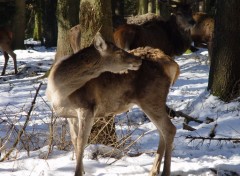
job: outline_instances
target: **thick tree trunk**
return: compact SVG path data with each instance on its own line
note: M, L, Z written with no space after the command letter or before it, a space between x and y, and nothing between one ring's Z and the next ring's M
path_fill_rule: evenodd
M224 1L226 0L217 0L217 9L215 21L215 29L213 41L213 47L210 71L208 88L211 92L214 95L225 101L229 101L240 96L240 61L239 57L240 45L240 16L238 15L240 11L240 1L238 0Z
M52 47L57 45L57 34L58 32L57 27L56 12L57 0L53 0L49 1L50 0L44 0L43 6L44 4L43 11L43 35L45 39L45 46L48 47Z
M169 3L167 2L160 2L160 15L164 20L168 20L170 18L171 12L170 14Z
M111 0L81 0L80 7L80 14L81 36L81 48L87 47L91 44L94 36L98 30L107 41L113 41L113 37L112 35L113 31L112 24L112 17ZM89 142L94 143L99 143L107 145L116 145L116 138L114 121L114 117L105 117L96 119L95 123L91 131L91 134L89 138Z
M55 60L56 60L64 56L72 54L73 52L70 45L68 33L68 30L79 23L79 19L78 15L79 11L79 0L58 0L57 9L57 15L58 31L57 50L56 57L55 55Z
M93 38L98 31L100 32L105 39L109 41L113 41L113 37L112 35L113 31L112 26L112 19L111 4L111 0L81 0L80 7L80 15L81 35L81 45L80 43L81 48L84 48L88 46L92 43Z
M13 45L14 49L24 49L25 30L25 0L15 0L16 8L16 10L13 22L13 29L14 37Z
M124 14L124 1L122 0L111 0L112 6L112 17L113 27L116 28L121 25L125 23Z

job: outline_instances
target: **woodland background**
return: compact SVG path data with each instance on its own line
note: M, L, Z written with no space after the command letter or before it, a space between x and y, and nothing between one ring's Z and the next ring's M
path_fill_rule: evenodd
M0 26L8 26L14 31L14 36L13 49L25 49L29 47L36 47L36 44L26 44L25 40L31 38L37 41L40 41L40 45L47 48L56 47L56 52L55 59L57 59L73 53L69 40L68 31L79 23L81 27L81 39L79 44L80 48L84 48L90 44L95 33L100 29L104 37L108 40L112 41L112 32L118 26L124 23L127 17L149 13L155 13L167 20L169 18L170 12L168 4L168 0L163 1L153 0L134 0L136 1L127 0L57 0L0 0ZM212 95L219 97L223 101L228 102L235 101L239 102L240 92L240 62L239 58L240 44L240 0L234 0L229 1L219 0L205 0L201 1L187 0L180 1L185 2L192 3L194 12L202 11L207 13L215 19L215 25L213 45L213 52L211 56L211 61L208 85L208 89ZM66 124L64 120L60 124L61 132L58 142L55 141L61 149L68 149L70 144L65 139L66 131ZM53 117L49 130L53 130L53 126L55 121ZM106 135L113 135L112 127ZM2 143L8 139L5 135L2 140ZM94 142L101 143L102 138ZM26 147L26 150L31 150L30 148ZM18 134L18 129L14 132ZM1 123L5 123L2 119ZM114 140L107 140L113 142Z

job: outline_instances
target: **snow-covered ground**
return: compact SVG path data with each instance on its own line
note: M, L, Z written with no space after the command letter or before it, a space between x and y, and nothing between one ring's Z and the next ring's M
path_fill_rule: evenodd
M197 139L193 140L185 138L190 136L195 137L208 137L215 126L215 138L240 138L240 103L239 99L228 103L222 102L216 97L210 95L206 89L208 81L208 75L209 67L206 63L207 55L207 51L202 50L195 54L190 54L175 58L180 66L181 72L180 77L170 91L167 104L175 110L180 110L205 122L203 123L190 122L189 125L197 130L189 131L183 129L184 118L175 118L171 121L177 126L177 133L175 138L172 159L172 175L178 175L182 176L189 175L227 175L240 175L240 142L224 140L203 140ZM73 158L73 151L59 150L59 143L56 142L53 151L47 159L45 159L48 149L49 125L52 115L51 110L45 96L45 92L47 80L40 77L50 68L54 58L55 50L53 49L48 50L41 48L36 48L36 50L16 50L19 75L13 75L13 63L11 59L7 68L7 74L4 76L0 76L0 137L5 148L1 153L1 158L9 150L17 136L17 132L21 129L25 121L37 89L40 83L43 82L31 116L30 121L17 148L6 161L0 163L0 176L73 176L76 162ZM116 128L119 136L129 131L133 131L130 142L141 136L139 140L129 148L124 150L125 155L119 159L97 156L97 159L91 159L93 154L97 150L103 150L103 147L91 145L87 147L84 161L86 176L142 176L147 175L153 162L154 156L158 143L158 134L154 125L145 118L144 115L138 107L134 106L127 114L128 120L124 120L125 114L116 116ZM2 70L4 58L0 54L0 71ZM54 140L59 141L61 137L60 135L55 135ZM212 123L207 123L208 118L214 119ZM60 131L61 125L56 127L56 131Z

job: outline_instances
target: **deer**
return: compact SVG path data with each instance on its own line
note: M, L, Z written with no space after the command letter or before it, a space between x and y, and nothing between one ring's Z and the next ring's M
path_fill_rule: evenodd
M207 13L199 12L198 12L193 14L193 18L196 22L195 26L192 28L191 29L191 36L194 43L194 46L197 47L208 48L209 54L211 55L212 42L214 29L214 19L206 14Z
M105 41L101 35L97 33L93 41L94 44L89 47L83 49L65 59L57 61L53 66L49 76L46 92L47 97L56 113L60 116L68 117L71 138L76 154L77 163L75 172L75 176L81 176L84 174L83 159L83 153L93 124L94 118L113 116L127 110L135 104L139 106L148 116L156 126L159 132L161 141L159 144L157 152L150 174L152 176L157 175L160 171L161 160L164 156L164 168L162 174L168 176L170 175L171 157L172 149L176 128L172 123L166 111L165 105L170 86L175 82L179 74L179 65L169 56L164 54L161 50L148 47L135 49L128 53L109 42Z
M14 65L15 74L17 74L18 70L17 72L17 66L16 55L13 51L11 47L12 42L13 38L13 33L6 27L0 27L0 49L4 56L5 61L4 64L3 69L1 75L5 75L6 69L9 59L9 54L12 57Z
M114 33L114 40L116 45L120 48L126 50L130 50L139 47L149 46L155 48L161 49L164 53L170 56L182 55L191 45L192 39L191 41L190 29L194 26L195 22L192 17L192 12L190 4L182 3L175 3L176 7L173 8L173 13L168 20L161 20L163 19L156 20L152 20L144 23L140 25L132 24L125 24L117 28Z

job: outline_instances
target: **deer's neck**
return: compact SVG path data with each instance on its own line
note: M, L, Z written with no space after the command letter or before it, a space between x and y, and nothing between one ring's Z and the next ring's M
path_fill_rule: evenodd
M57 62L53 67L49 76L48 82L47 93L48 99L51 101L60 101L65 99L71 94L83 86L90 80L97 77L103 72L104 72L104 65L100 56L100 55L96 49L92 47L93 48L86 48L90 50L88 52L84 51L84 55L81 51L71 56L64 60Z

